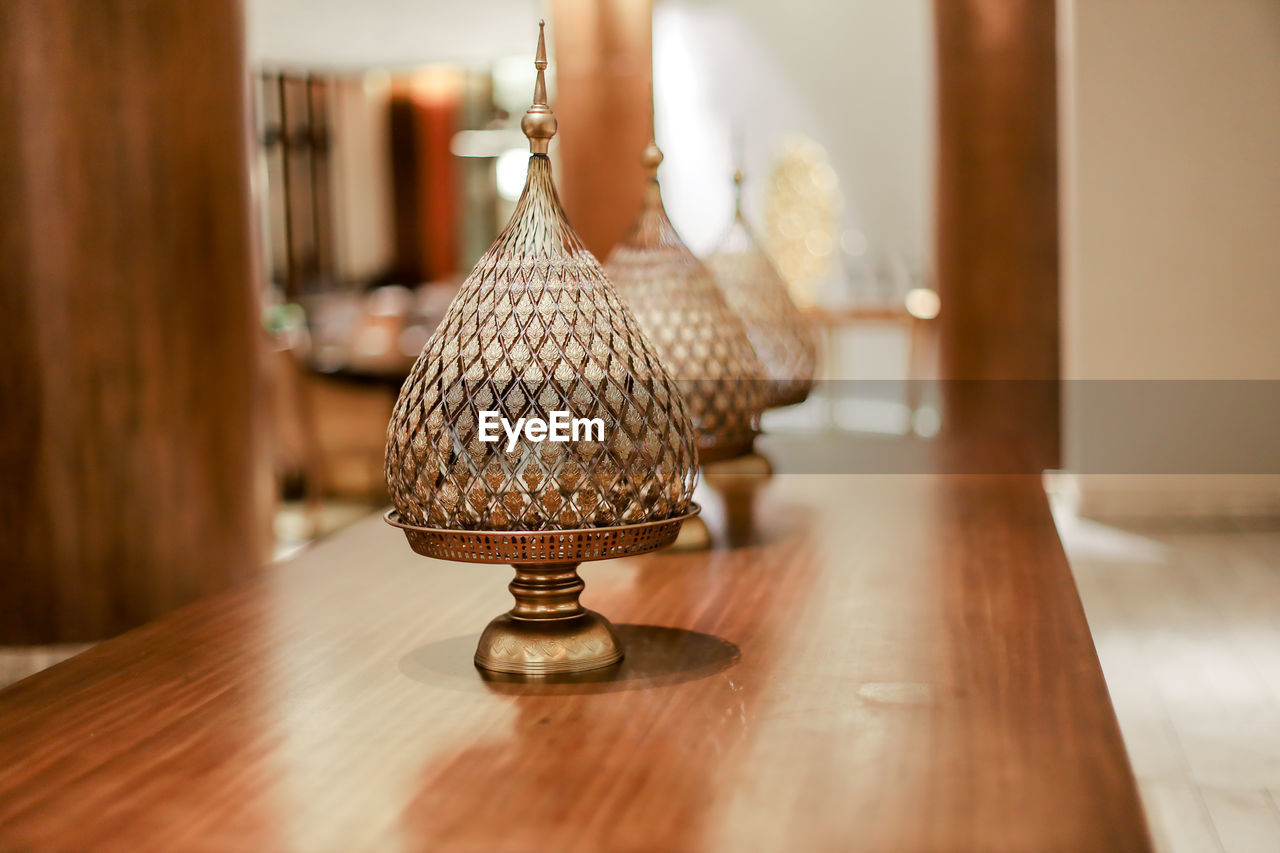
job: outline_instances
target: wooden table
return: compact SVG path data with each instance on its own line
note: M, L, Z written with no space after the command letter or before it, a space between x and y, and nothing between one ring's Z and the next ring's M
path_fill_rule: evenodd
M702 553L665 553L585 567L586 603L618 622L629 656L602 680L544 684L485 681L469 662L479 630L508 604L506 568L429 562L411 553L400 534L372 517L240 589L186 608L0 692L0 849L269 850L673 851L1143 851L1149 843L1134 783L1084 616L1037 477L1015 475L787 475L777 475L758 499L754 544ZM724 521L708 506L713 531Z

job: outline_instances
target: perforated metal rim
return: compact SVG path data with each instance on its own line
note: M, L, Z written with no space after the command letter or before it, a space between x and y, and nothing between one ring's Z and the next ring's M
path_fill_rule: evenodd
M665 547L674 541L683 522L699 514L701 508L692 502L687 513L673 518L628 525L563 530L515 531L458 530L422 527L404 523L395 509L388 510L383 517L389 525L402 529L414 551L424 556L460 562L483 563L554 563L595 561L642 554Z

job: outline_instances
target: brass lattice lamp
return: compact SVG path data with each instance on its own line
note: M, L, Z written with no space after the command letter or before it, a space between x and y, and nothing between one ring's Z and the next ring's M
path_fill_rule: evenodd
M699 461L705 464L750 453L766 401L762 369L741 320L733 313L708 269L691 252L678 235L663 206L657 172L663 157L655 142L650 142L643 156L649 179L644 204L635 226L613 251L605 268L673 376L679 381L696 435Z
M816 367L816 343L811 323L800 311L789 294L785 283L746 224L742 210L742 175L740 170L734 174L736 198L734 219L727 233L707 263L716 276L731 308L742 320L768 380L768 409L795 404L806 399L814 382Z
M492 621L482 636L474 660L482 668L529 675L581 671L614 664L623 654L609 621L579 605L578 563L647 552L671 543L684 520L698 513L691 499L697 471L694 435L678 388L598 264L568 223L554 188L547 151L557 123L546 101L544 39L540 29L534 102L521 123L532 149L526 187L506 228L472 271L418 359L399 396L388 430L386 477L395 507L386 520L403 529L413 549L421 555L465 562L508 562L515 566L514 609ZM504 432L522 418L544 422L510 443ZM559 417L576 424L563 442L547 433ZM493 442L493 420L505 423Z

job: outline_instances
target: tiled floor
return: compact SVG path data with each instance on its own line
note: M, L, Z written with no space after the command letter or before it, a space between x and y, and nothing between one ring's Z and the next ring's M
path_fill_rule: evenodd
M88 648L91 644L67 644L65 645L29 647L8 647L0 646L0 688L24 678L62 661Z
M1116 528L1059 514L1059 524L1138 781L1158 851L1162 853L1272 853L1280 850L1280 531L1154 532Z

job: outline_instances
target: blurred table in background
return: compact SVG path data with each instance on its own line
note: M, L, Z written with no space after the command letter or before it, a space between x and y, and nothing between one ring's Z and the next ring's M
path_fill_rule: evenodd
M509 600L498 581L505 569L426 560L413 554L398 533L371 516L246 586L200 602L0 691L0 848L70 849L103 844L141 848L531 850L1149 850L1133 778L1084 616L1036 474L879 475L781 473L759 486L749 537L737 547L654 555L587 566L586 603L613 618L627 646L623 665L575 680L518 682L486 679L470 663L478 632ZM720 502L710 495L705 516L713 533L726 529ZM935 442L926 456L948 470Z
M829 353L833 350L833 337L840 332L870 325L882 325L897 326L905 330L908 338L906 380L913 381L928 378L937 372L932 362L932 324L937 314L936 306L931 314L917 316L903 307L892 305L879 306L834 307L812 306L806 309L806 314L820 331L823 350L828 354L824 366L831 368ZM922 289L922 293L933 293ZM834 378L830 374L825 378Z
M456 283L440 282L415 289L389 285L368 290L350 289L313 295L297 303L278 303L270 306L268 327L275 345L271 367L276 478L286 496L300 492L306 495L313 514L322 495L379 504L387 499L383 471L386 426L398 391L457 290Z

